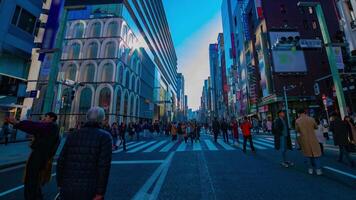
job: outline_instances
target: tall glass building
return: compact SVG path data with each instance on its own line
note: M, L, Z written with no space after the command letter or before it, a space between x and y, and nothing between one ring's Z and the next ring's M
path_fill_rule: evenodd
M65 12L62 18L62 23L65 23L65 30L58 76L58 82L65 82L74 83L74 87L57 84L56 88L58 91L53 110L59 110L63 122L67 121L65 127L70 128L84 120L85 113L91 106L100 106L104 108L108 116L109 122L133 122L145 119L150 120L159 119L172 120L176 107L177 85L176 80L177 72L177 60L163 6L161 1L150 1L150 3L142 3L135 0L127 1L112 0L92 1L66 0L65 5Z

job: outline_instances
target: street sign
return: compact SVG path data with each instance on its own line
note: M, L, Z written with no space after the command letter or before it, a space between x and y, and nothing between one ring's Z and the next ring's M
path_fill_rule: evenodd
M321 48L322 46L322 41L319 39L300 39L299 44L301 48Z

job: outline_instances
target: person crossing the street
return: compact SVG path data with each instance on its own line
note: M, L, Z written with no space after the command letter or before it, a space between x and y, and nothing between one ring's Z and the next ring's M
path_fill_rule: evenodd
M123 122L122 122L119 128L119 132L120 138L121 141L119 147L122 143L123 147L123 151L125 152L127 151L126 144L126 124Z
M217 140L220 130L220 124L218 120L216 119L218 118L214 118L214 120L212 124L212 129L214 137L214 141L217 142Z
M231 124L232 130L233 140L233 144L237 146L240 144L239 139L239 133L238 131L239 127L238 123L236 119L233 119Z
M223 118L221 122L221 129L223 136L223 138L225 143L229 143L229 139L228 134L229 125L224 118Z
M243 134L243 152L246 153L246 146L247 140L249 140L251 151L255 153L256 151L253 144L252 135L251 133L252 125L251 123L245 115L244 120L241 125L241 129Z
M274 135L274 145L276 150L280 150L282 153L282 158L281 165L287 168L294 165L293 163L287 160L287 152L288 150L292 150L292 144L289 130L288 123L285 116L285 112L281 109L278 113L278 117L274 122L272 126L273 128L272 134Z
M300 136L300 146L303 153L306 158L308 158L309 162L309 166L308 171L309 174L313 174L314 169L312 168L315 168L317 176L318 175L322 175L321 164L320 165L321 149L319 143L316 136L315 131L318 127L316 122L313 118L308 116L305 111L306 110L302 109L298 111L299 118L296 120L295 124L296 130Z

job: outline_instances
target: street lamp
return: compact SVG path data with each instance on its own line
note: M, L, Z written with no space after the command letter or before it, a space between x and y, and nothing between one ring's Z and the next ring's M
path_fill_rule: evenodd
M332 47L332 43L330 37L330 35L328 31L326 22L324 14L320 3L318 2L298 2L297 6L300 7L313 7L315 8L323 38L329 62L331 72L333 80L335 86L336 94L339 106L340 114L343 119L347 113L346 108L346 104L344 95L339 73L337 67L336 59L334 51Z

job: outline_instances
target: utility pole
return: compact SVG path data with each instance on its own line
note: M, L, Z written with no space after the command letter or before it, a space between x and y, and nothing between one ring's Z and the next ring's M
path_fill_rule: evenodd
M338 71L335 54L333 48L332 49L332 44L326 22L325 18L320 2L298 2L297 6L306 7L314 7L316 12L323 38L329 63L332 76L335 87L340 113L341 117L343 118L347 115L346 104L342 85L339 72Z

